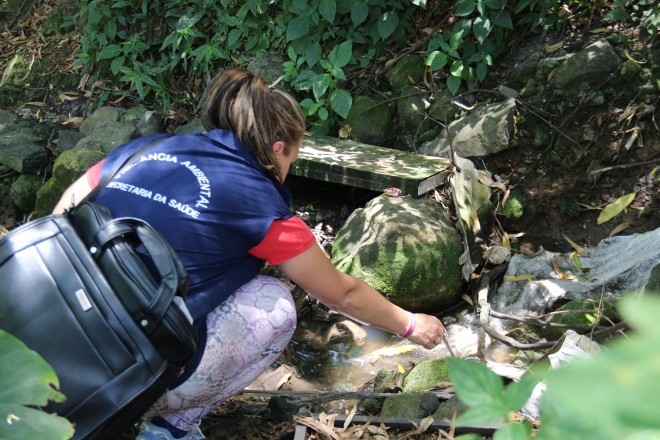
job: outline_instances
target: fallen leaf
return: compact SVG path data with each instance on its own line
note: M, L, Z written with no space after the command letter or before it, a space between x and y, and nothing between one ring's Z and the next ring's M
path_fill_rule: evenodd
M572 280L576 278L574 275L569 272L563 271L560 269L557 263L554 258L550 260L550 262L554 271L560 279L565 280Z
M611 237L621 232L631 226L631 223L629 222L623 222L618 225L609 233L609 237Z
M552 45L548 44L544 45L544 50L549 53L552 53L562 48L563 46L563 41L562 43L561 41L557 43Z
M490 187L497 188L504 192L508 191L507 190L506 186L503 184L499 182L493 181L484 171L480 170L478 170L478 180L483 184Z
M343 428L346 429L347 429L356 413L357 409L357 404L355 404L344 422Z
M562 234L565 239L575 250L578 254L579 255L583 257L588 257L588 254L585 249L580 246L573 241L564 234Z
M626 209L635 198L635 193L630 193L625 195L618 198L618 199L604 207L599 215L597 220L597 224L601 224L607 222Z
M76 100L80 98L79 94L76 92L63 92L58 95L58 98L62 101L71 101Z
M526 275L508 275L504 277L508 281L516 282L517 281L533 281L534 279L533 275L529 274L524 274Z

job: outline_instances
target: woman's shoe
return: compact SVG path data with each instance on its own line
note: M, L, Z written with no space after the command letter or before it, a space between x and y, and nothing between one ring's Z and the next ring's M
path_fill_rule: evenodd
M198 425L182 437L175 437L167 428L156 425L149 420L145 420L140 426L140 431L134 440L202 440L206 438L202 433Z

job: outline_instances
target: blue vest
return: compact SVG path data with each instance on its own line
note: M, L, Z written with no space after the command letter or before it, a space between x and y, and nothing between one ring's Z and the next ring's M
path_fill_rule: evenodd
M213 130L205 134L167 136L153 147L142 153L137 161L123 167L99 194L96 201L110 209L115 216L130 216L144 219L165 236L179 255L190 276L190 284L186 303L198 328L204 328L206 315L220 304L238 288L255 277L263 266L263 261L248 254L248 250L260 243L274 220L291 218L291 196L288 190L260 167L255 156L244 147L233 133L223 130ZM101 170L101 180L116 161L123 160L156 137L152 135L137 139L121 146L109 154Z

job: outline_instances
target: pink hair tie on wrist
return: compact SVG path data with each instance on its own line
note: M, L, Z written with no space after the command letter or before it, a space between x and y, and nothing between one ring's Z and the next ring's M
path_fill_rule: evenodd
M416 324L416 319L415 315L411 312L407 312L409 313L409 320L407 328L405 332L399 336L406 338L410 336L413 332L415 328Z

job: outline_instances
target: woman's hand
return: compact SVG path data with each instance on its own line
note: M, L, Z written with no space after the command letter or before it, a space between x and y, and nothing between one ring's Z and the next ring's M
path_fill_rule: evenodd
M441 344L446 330L444 326L438 318L434 316L419 313L414 315L415 317L415 325L414 329L407 339L414 343L419 344L428 349L431 349Z

